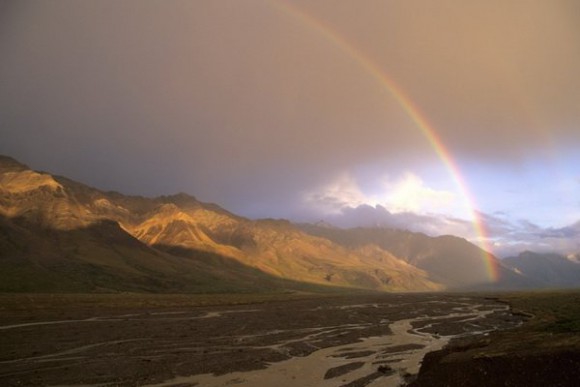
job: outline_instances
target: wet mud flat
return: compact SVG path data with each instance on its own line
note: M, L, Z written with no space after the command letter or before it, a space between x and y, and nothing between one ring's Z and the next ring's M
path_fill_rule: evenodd
M368 295L321 297L240 305L196 306L183 302L159 302L154 305L125 302L111 305L79 306L72 302L47 308L41 306L14 308L3 306L0 315L0 386L68 385L137 386L146 385L169 386L223 386L227 385L268 386L396 386L413 381L425 354L442 349L451 338L484 337L494 331L512 328L521 324L522 316L513 315L506 304L477 295L409 294L375 294Z

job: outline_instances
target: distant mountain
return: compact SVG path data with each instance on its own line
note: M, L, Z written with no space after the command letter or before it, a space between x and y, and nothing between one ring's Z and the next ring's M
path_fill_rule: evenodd
M430 237L425 234L379 227L344 229L317 226L305 224L300 227L310 234L325 238L352 249L360 249L366 246L373 246L387 252L428 273L431 280L443 284L449 289L491 289L530 288L536 285L534 281L517 274L512 269L507 267L499 260L492 256L493 264L497 268L499 277L497 281L491 281L488 267L487 256L483 250L462 238L451 236Z
M444 285L429 279L427 272L376 246L363 246L353 249L324 238L308 234L289 222L280 220L250 220L233 214L214 204L203 203L185 194L148 198L101 191L66 178L35 171L8 157L0 157L0 291L140 291L163 292L211 292L256 291L276 289L308 289L332 286L394 291L423 291L444 289Z
M580 287L580 264L578 260L578 254L574 254L567 257L562 255L556 254L537 253L526 251L515 257L508 257L503 260L504 264L512 268L517 272L540 283L541 286L555 288Z

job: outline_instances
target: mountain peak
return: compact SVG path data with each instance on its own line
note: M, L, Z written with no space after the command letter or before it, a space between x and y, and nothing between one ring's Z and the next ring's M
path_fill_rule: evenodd
M330 223L324 220L321 220L313 224L314 226L324 228L332 229L337 228L337 227Z
M160 200L166 202L171 202L179 205L180 204L198 204L199 202L195 197L189 194L183 192L179 192L179 193L171 195L164 195L157 198Z
M8 172L13 171L19 171L28 170L30 169L27 165L23 164L12 158L8 156L2 155L0 155L0 173Z
M23 193L42 188L47 188L53 191L62 190L63 186L55 180L52 175L46 173L33 171L25 165L9 157L4 156L0 156L0 189L12 193Z

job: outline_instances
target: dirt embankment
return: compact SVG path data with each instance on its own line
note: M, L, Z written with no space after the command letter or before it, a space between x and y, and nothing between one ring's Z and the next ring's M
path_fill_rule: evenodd
M527 386L542 386L577 387L580 379L580 292L552 292L550 293L531 293L502 296L512 309L529 318L522 326L515 329L493 333L488 336L454 340L445 349L427 354L424 359L418 377L410 386L415 387L427 386L431 387L444 386Z
M484 387L495 386L563 386L577 387L580 380L580 350L576 349L528 353L508 353L494 356L474 355L473 350L462 353L462 349L453 345L443 350L431 353L425 357L417 380L409 385L413 387L462 386Z

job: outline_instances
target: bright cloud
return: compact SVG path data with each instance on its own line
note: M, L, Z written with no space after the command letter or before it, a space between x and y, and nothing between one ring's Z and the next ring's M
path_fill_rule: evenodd
M434 189L426 186L422 179L416 175L411 173L406 173L402 178L396 181L386 181L384 185L385 195L384 199L379 198L379 204L381 204L393 212L404 212L431 213L449 210L453 205L457 196L452 192Z
M379 178L375 189L365 192L355 177L349 173L343 173L331 182L306 193L304 197L306 203L327 214L339 213L346 208L355 208L363 205L380 206L392 213L412 212L419 214L445 213L450 215L456 212L458 199L455 193L443 190L437 190L427 186L423 180L415 174L408 172L401 177L394 180L387 177Z
M343 173L333 181L307 193L303 198L312 212L338 227L389 227L409 230L435 236L447 234L461 236L479 245L482 237L477 233L469 217L455 215L461 198L453 192L433 189L415 174L407 173L397 180L382 179L371 189L363 189L363 185L351 174ZM567 254L576 254L580 249L580 222L571 223L563 227L543 227L526 220L513 220L508 214L500 212L490 214L477 211L478 216L485 225L487 242L492 246L493 253L501 257L516 255L520 252L526 250Z

